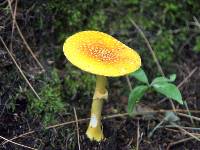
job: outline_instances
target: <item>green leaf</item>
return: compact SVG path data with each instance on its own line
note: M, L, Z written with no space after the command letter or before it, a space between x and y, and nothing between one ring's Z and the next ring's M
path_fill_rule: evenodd
M128 113L131 114L131 113L133 110L133 109L137 103L142 97L149 87L145 85L141 85L136 87L130 92L128 100Z
M166 96L167 97L172 99L176 101L181 104L183 104L183 102L181 94L179 90L174 84L166 82L158 82L152 85L155 90L160 93Z
M165 116L164 120L168 122L176 122L180 120L180 119L174 112L168 111L166 113L165 111Z
M174 82L176 78L176 74L171 74L169 77L170 82Z
M147 78L146 74L143 69L139 68L141 69L139 69L136 71L130 74L130 76L135 78L140 81L144 83L149 84L148 78Z
M175 81L176 77L176 74L173 74L168 77L170 78L162 77L157 77L152 81L151 85L152 85L159 82L171 82Z

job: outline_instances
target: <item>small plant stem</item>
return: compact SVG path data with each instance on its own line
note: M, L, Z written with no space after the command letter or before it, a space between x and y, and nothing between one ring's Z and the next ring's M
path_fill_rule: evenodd
M195 124L191 116L193 115L191 113L188 106L187 101L183 101L184 104L189 116L190 116L190 120L193 126L195 126Z
M101 118L101 113L103 105L103 101L107 99L108 97L108 93L106 88L107 86L107 80L105 76L97 76L95 92L93 98L92 106L91 111L91 117L88 129L87 130L86 134L90 140L101 141L104 137L102 129Z

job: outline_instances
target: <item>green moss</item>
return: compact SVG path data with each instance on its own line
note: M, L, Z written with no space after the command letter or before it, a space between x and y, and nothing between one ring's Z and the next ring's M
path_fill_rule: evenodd
M32 91L26 92L27 93L28 101L28 113L32 116L34 116L42 120L45 126L46 125L54 123L57 121L57 117L58 113L62 112L67 109L65 108L66 104L62 101L61 90L61 83L58 75L56 70L53 70L51 76L50 80L45 83L40 90L41 91L37 94L41 97L41 100L37 99L32 93Z
M71 0L66 2L65 0L51 0L46 3L40 8L46 11L46 13L52 14L55 16L54 17L51 21L54 27L58 34L58 42L62 42L64 37L68 36L72 33L75 32L82 30L90 29L97 30L101 30L106 26L104 26L106 18L107 18L105 13L102 9L103 5L107 3L106 1L104 2L98 1L96 2L92 0L87 0L89 1L82 2L82 0L73 1Z
M172 33L170 32L164 31L166 32L162 32L158 34L155 40L152 45L153 45L153 49L154 49L159 60L164 63L165 62L171 62L173 59L173 55L174 57L173 52L174 52L173 47L174 41Z
M80 69L76 68L69 64L66 64L65 71L66 69L66 75L64 78L64 86L63 84L64 90L64 94L66 98L67 99L71 99L72 101L75 97L78 101L79 100L85 99L81 102L84 103L88 103L88 99L91 99L93 91L94 91L95 83L95 76L86 72L81 71Z
M87 28L91 30L100 30L100 31L104 29L105 28L105 24L107 19L107 16L106 16L104 11L102 10L98 11L90 18L90 19L88 23Z
M195 46L194 44L193 51L194 51L198 53L200 53L200 36L196 37L195 42Z

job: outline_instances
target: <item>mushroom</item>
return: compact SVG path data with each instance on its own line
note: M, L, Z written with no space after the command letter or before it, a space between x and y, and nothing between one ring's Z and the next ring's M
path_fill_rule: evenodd
M66 57L72 64L85 71L96 75L96 86L93 98L92 106L91 111L91 117L89 125L86 134L90 140L100 141L104 139L102 128L101 119L101 113L104 99L105 101L108 97L107 84L107 77L113 77L122 76L128 74L137 70L141 65L141 59L137 52L122 43L111 36L105 33L97 31L83 31L75 34L66 39L63 48L64 54Z

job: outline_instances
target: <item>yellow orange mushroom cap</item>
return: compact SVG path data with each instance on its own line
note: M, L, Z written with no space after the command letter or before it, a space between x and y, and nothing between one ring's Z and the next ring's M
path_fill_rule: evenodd
M140 68L141 64L141 59L138 53L134 50L130 48L113 37L105 33L97 31L83 31L75 34L66 39L66 40L63 47L64 54L69 61L73 64L79 68L83 70L97 75L110 76L112 77L117 76L121 76L135 71Z

